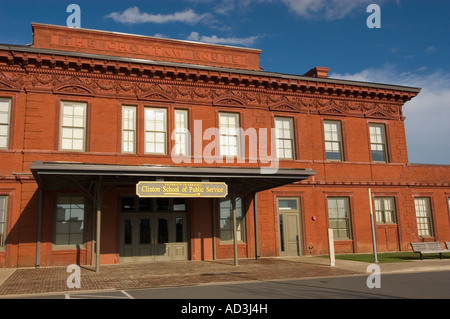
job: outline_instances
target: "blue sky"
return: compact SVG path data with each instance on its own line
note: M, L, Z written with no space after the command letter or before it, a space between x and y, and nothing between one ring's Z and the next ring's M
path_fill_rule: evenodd
M422 92L419 96L406 104L404 110L409 156L411 163L450 164L450 126L448 122L450 116L450 4L448 0L209 0L120 1L116 0L102 1L93 0L11 1L0 0L0 43L15 44L27 44L32 42L31 22L65 25L68 15L65 10L69 4L78 4L81 8L81 27L86 28L223 44L261 49L260 65L267 71L301 75L314 66L330 67L330 77L422 87ZM365 11L369 4L378 4L381 9L381 29L369 29L365 21L371 14Z

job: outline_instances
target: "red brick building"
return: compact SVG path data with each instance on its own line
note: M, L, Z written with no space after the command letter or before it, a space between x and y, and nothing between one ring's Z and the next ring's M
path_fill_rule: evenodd
M81 264L111 264L130 261L185 260L206 260L237 257L248 258L290 255L319 255L328 253L328 229L333 229L336 253L371 252L373 248L368 190L371 189L378 251L407 251L411 241L450 241L450 166L409 164L402 107L421 91L417 88L331 79L327 77L328 69L317 67L300 76L260 71L258 50L37 24L33 24L33 46L0 45L0 266L9 267ZM140 182L160 183L172 193L150 197L138 196L136 185ZM219 185L228 185L228 197L207 194ZM199 187L197 194L189 195L176 188L182 183L187 187Z

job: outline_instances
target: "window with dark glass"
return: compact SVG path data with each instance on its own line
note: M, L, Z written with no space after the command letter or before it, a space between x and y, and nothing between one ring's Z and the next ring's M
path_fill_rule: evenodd
M231 200L229 199L222 199L220 202L220 239L223 241L233 241L233 220ZM237 241L241 242L245 241L245 234L244 219L242 209L242 198L236 198L236 225Z
M57 245L67 246L84 244L85 240L84 236L85 228L85 198L82 196L58 196L56 200L56 216L55 227L54 244Z

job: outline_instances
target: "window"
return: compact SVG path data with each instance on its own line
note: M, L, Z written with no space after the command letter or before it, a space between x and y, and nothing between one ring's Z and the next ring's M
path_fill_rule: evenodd
M324 121L324 127L325 145L326 159L328 160L343 161L342 142L341 123L338 121Z
M10 130L10 122L11 104L11 100L9 99L5 99L1 98L0 101L0 149L7 149L9 148Z
M174 155L181 156L188 156L190 152L189 151L189 138L188 115L188 110L175 110L175 136Z
M233 222L232 207L230 199L222 199L220 202L220 241L233 241ZM242 198L236 198L236 222L237 242L245 242L245 233L244 220L242 210Z
M432 224L431 213L430 198L426 197L421 198L414 198L415 205L416 219L417 223L418 235L422 237L433 237Z
M377 197L374 201L375 205L376 219L377 223L386 224L395 224L396 222L395 209L395 201L393 197Z
M123 106L122 109L122 153L136 153L136 107L132 106Z
M145 108L145 153L152 154L166 154L167 148L167 110L162 108Z
M7 222L8 202L8 196L0 196L0 251L5 249L7 232Z
M450 212L450 196L448 199L448 206Z
M62 102L61 107L60 150L67 151L78 151L82 152L85 151L86 125L86 113L87 105L86 103L66 102Z
M85 200L83 196L58 196L56 202L56 216L54 242L55 245L66 246L84 245L85 215Z
M276 117L275 120L276 142L277 152L277 157L280 159L294 159L294 152L295 154L294 145L293 118Z
M219 113L219 121L220 143L220 155L222 156L239 157L239 137L240 139L239 130L240 127L239 122L239 114L235 113Z
M277 201L278 212L280 213L287 212L299 212L299 198L278 198Z
M372 161L379 162L388 162L386 145L385 126L382 124L377 124L371 123L369 125L370 139L371 147Z
M350 218L350 214L349 201L347 197L328 197L328 202L329 228L333 229L333 233L334 239L340 240L344 240L351 239Z

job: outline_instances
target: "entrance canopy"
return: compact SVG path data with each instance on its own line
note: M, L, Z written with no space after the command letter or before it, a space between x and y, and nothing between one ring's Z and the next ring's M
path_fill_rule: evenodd
M39 186L47 190L68 189L90 189L92 185L101 181L102 186L136 185L139 181L194 181L225 182L233 191L247 193L258 192L303 180L317 173L309 169L279 169L275 174L261 174L261 170L257 168L213 167L184 167L149 165L132 166L101 164L95 164L60 162L34 162L30 168Z

